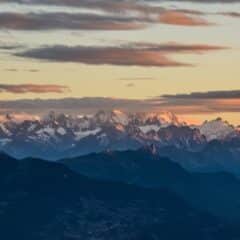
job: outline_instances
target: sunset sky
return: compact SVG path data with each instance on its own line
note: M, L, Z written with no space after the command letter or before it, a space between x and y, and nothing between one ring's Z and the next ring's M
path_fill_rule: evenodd
M112 106L126 109L130 111L151 110L157 111L168 110L175 112L188 122L197 123L220 116L236 125L240 123L240 0L231 1L216 0L205 1L195 0L187 2L177 1L94 0L0 0L0 100L1 114L5 111L32 112L36 115L38 109L25 107L23 103L21 109L15 100L32 99L32 104L36 103L36 99L49 99L36 105L41 109L47 105L50 99L78 98L79 104L75 110L81 112L81 106L89 111Z

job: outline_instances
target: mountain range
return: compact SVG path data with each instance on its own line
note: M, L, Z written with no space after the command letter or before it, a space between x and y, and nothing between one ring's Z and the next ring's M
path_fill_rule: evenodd
M190 205L203 211L207 211L216 216L232 219L238 219L240 215L239 207L240 205L240 179L231 174L226 172L204 173L196 173L187 171L178 164L165 157L160 157L156 154L152 153L152 149L146 148L134 151L132 150L117 152L96 153L80 157L69 159L64 159L59 161L75 172L92 178L110 181L123 182L129 184L147 188L159 189L160 188L167 189L175 193L186 201Z
M0 125L1 146L0 163L0 238L7 240L17 239L32 240L76 240L81 239L96 240L155 240L166 239L173 240L177 238L189 240L231 240L240 239L239 223L240 217L240 169L239 159L240 153L240 136L239 129L220 119L205 122L199 126L192 126L180 121L174 114L167 112L156 114L150 113L128 114L117 110L110 112L101 111L91 116L69 116L52 112L43 119L18 121L9 115Z
M61 158L69 158L107 151L117 151L136 150L148 146L154 146L156 152L161 156L165 156L178 163L187 170L201 172L209 172L228 171L240 176L240 164L238 160L240 156L240 133L238 128L219 118L211 121L206 121L200 126L187 125L186 123L182 122L171 112L149 113L127 113L117 110L111 111L100 111L94 115L88 116L72 116L51 112L46 116L38 120L29 120L18 122L12 115L7 115L4 120L0 125L0 150L18 159L29 157L36 157L55 161Z
M82 239L89 240L95 239L138 240L183 239L190 240L194 239L199 240L231 240L240 238L238 223L234 221L232 222L194 207L177 194L170 186L171 176L175 175L174 182L182 176L184 181L191 176L179 166L166 159L159 159L159 169L161 173L168 172L161 177L165 187L145 187L138 185L84 176L73 171L60 163L46 161L30 158L19 161L1 153L0 158L0 238L7 240L19 239L30 240L62 240L78 240ZM240 186L238 180L223 176L211 176L215 183L221 184L224 179L230 179L225 183L231 187L223 196ZM124 157L137 157L141 163L144 158L152 156L147 152L136 152L116 153L116 160ZM141 169L138 176L143 177L142 182L150 183L156 176L150 177L150 172L146 170L146 176L141 176ZM146 160L158 162L155 158ZM231 203L228 208L234 208ZM136 179L135 183L141 183ZM92 156L93 161L97 158ZM144 167L143 162L139 165ZM220 191L219 187L215 192ZM133 162L136 160L131 158ZM204 180L200 181L204 184Z

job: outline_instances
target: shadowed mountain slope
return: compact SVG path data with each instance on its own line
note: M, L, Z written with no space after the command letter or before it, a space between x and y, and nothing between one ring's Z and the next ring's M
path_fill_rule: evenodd
M208 239L234 239L239 234L236 229L228 227L215 218L195 210L174 194L166 190L161 189L155 190L109 181L92 180L72 172L63 165L35 159L28 159L21 161L15 161L4 156L0 156L1 177L0 184L0 238L7 240L20 239L31 240L90 239L121 239L125 240L158 239Z

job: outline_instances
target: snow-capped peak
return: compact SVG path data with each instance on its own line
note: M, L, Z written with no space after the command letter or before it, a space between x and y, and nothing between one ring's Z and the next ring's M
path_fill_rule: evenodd
M174 113L166 111L162 111L164 112L161 112L157 114L157 118L163 123L161 124L169 125L173 125L178 126L182 125L182 124Z
M51 153L51 156L66 154L72 155L89 153L92 151L101 151L108 148L119 150L132 148L135 149L146 145L153 144L159 147L172 146L194 150L204 145L208 141L215 139L229 139L233 137L240 137L240 135L234 127L220 119L212 120L214 121L205 122L202 126L193 128L179 121L177 117L171 112L145 113L127 113L116 109L111 111L101 111L93 115L80 115L73 116L51 112L45 117L39 120L27 120L23 122L15 122L10 116L7 121L0 124L0 150L16 149L16 156L21 157L25 157L29 155L44 157L49 157L45 154Z
M114 122L124 125L127 125L129 122L129 118L127 114L119 110L116 109L112 111L112 118Z
M176 115L171 112L163 111L162 112L152 113L145 113L139 114L135 117L137 117L139 121L140 119L145 126L147 124L152 125L157 125L163 127L165 127L171 125L180 126L184 125L184 124L180 122Z
M224 121L220 118L217 118L217 119L210 121L205 121L199 128L200 131L207 139L209 141L216 139L218 139L220 140L225 138L231 134L235 132L235 128L230 124L226 121Z
M98 123L112 123L124 125L124 126L128 124L129 122L129 118L128 114L116 109L115 110L109 111L99 111L94 117Z

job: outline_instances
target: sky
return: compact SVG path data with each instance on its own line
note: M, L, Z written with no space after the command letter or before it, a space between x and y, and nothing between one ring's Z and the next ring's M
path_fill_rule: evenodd
M76 98L75 107L71 106L74 112L89 112L101 109L114 107L130 111L172 111L188 122L197 123L220 116L234 124L240 124L240 40L240 0L180 1L138 0L7 0L0 0L0 112L3 114L8 111L39 114L44 109L58 108L69 111L69 104L63 99Z

